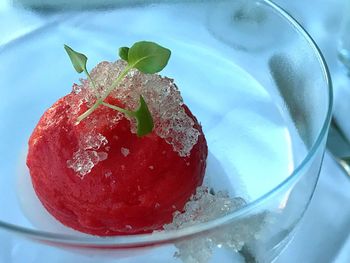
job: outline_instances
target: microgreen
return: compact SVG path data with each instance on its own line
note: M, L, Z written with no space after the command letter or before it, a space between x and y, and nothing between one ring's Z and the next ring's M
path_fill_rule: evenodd
M101 105L108 107L125 114L136 119L137 127L137 136L143 136L153 131L154 124L153 119L145 100L140 93L139 106L135 111L127 110L105 102L104 101L109 95L121 82L131 69L137 69L143 73L152 74L160 72L167 64L171 54L171 51L153 42L144 41L140 41L131 46L130 48L126 47L121 47L119 50L119 56L128 63L128 64L111 85L111 86L107 88L105 93L100 96L96 101L94 105L81 115L78 117L77 122L79 123L87 117ZM80 73L84 71L87 75L89 79L93 84L95 86L86 68L87 58L85 55L75 51L69 47L65 45L66 50L76 71Z
M144 102L144 98L140 94L140 104L138 108L134 113L134 117L136 118L137 124L137 135L140 136L146 135L151 132L152 132L154 125L152 116L145 101Z
M121 48L119 52L120 57L126 61L127 61L129 66L137 69L144 73L152 74L160 72L167 64L171 54L171 51L153 42L141 41L134 44L130 49L126 47Z
M82 73L83 72L85 73L95 89L96 89L96 87L94 81L92 80L90 75L87 69L87 58L85 55L74 50L70 47L66 45L64 45L64 47L70 59L73 66L78 73Z
M113 109L121 112L129 116L129 117L133 117L136 119L137 125L137 135L140 137L146 135L151 132L152 132L154 126L153 119L146 103L141 94L140 96L139 103L139 107L134 111L132 111L126 110L111 104L103 102L103 105Z
M119 49L119 54L120 58L126 61L128 61L128 56L129 48L127 47L122 47L120 48Z

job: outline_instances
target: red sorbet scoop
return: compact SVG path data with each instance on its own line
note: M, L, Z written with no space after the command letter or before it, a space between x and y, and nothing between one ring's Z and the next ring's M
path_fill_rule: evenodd
M155 75L146 75L134 70L126 78L123 85L106 99L108 103L122 107L135 108L138 96L142 93L149 107L156 124L153 132L143 137L138 137L134 132L136 123L106 106L101 106L79 124L76 124L76 118L90 107L92 98L88 81L83 81L82 86L74 85L72 93L60 99L44 113L30 138L27 162L35 191L45 207L54 217L67 226L83 232L101 236L143 233L161 229L163 225L172 221L174 211L181 210L194 192L197 186L201 185L204 176L207 153L207 144L200 125L187 107L183 104L178 91L172 80ZM102 90L109 79L101 79L104 73L115 70L114 75L125 65L121 61L114 63L103 62L94 69L91 75L97 82ZM169 93L164 93L165 88Z

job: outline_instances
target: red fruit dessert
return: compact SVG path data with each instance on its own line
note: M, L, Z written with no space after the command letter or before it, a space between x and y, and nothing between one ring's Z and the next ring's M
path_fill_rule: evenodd
M145 98L154 121L154 130L149 134L140 138L136 134L136 124L134 120L105 106L100 106L88 117L77 125L77 117L90 108L96 99L96 95L102 94L127 64L123 60L114 63L102 62L91 72L91 77L96 83L97 91L92 89L90 81L83 79L81 85L74 84L72 92L59 100L44 113L30 138L27 162L35 191L44 206L54 217L67 226L86 233L103 236L144 233L159 229L165 224L170 223L176 210L181 210L203 180L207 154L207 144L200 125L183 101L173 80L156 75L144 74L136 70L131 70L120 85L104 101L117 106L133 110L137 107L140 94Z

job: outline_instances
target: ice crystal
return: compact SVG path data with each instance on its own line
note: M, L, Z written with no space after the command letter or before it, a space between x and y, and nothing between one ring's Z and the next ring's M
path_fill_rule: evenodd
M108 142L106 138L102 134L98 133L96 134L92 132L92 133L87 134L81 138L80 143L81 143L81 147L86 150L90 149L97 150L101 147L106 145Z
M98 151L101 147L106 145L108 142L106 138L102 134L98 133L96 134L92 132L85 135L80 139L79 144L79 149L73 154L72 159L67 161L67 167L73 169L82 180L86 174L90 173L94 166L99 162L108 159L108 154L103 151Z
M154 120L156 134L162 138L173 147L174 151L183 157L188 156L192 148L197 142L200 132L194 126L195 124L192 118L188 116L183 106L183 100L177 87L172 79L153 74L144 74L133 68L127 75L122 82L111 94L111 95L124 103L128 109L135 110L139 105L139 95L143 96L148 106ZM106 89L110 86L125 67L126 63L121 60L114 62L100 62L91 72L91 77L95 82L98 88L93 97L90 93L93 87L89 81L85 80L81 80L81 85L74 88L84 99L89 105L93 104L97 97L103 95ZM136 124L134 119L130 118L133 133L136 133ZM118 114L113 122L118 122L123 115Z
M129 155L130 151L128 148L121 147L121 154L125 157L127 157Z
M122 82L110 95L125 104L126 108L133 110L139 106L139 95L143 96L148 106L154 120L156 134L172 146L173 150L178 153L181 157L189 156L191 150L198 140L200 133L191 117L187 115L184 107L182 98L177 87L171 79L154 74L144 74L136 70L131 70L127 75ZM75 99L75 107L71 107L70 112L70 117L75 119L82 113L80 108L85 103L88 107L92 106L98 97L105 93L107 88L110 87L117 77L126 66L124 61L120 60L116 62L101 62L91 71L91 77L96 84L97 90L92 87L92 83L89 80L81 79L81 85L73 84L72 94L79 97ZM98 151L101 147L106 146L104 150L109 151L107 139L101 134L93 132L95 126L102 122L106 122L105 116L91 115L89 119L91 131L80 138L79 144L79 148L67 162L67 166L75 171L82 178L91 171L98 162L105 160L108 156L106 152ZM116 113L114 117L108 120L108 125L113 126L119 122L125 116L121 113ZM132 132L136 133L136 124L134 119L130 117ZM121 150L122 155L126 157L130 154L129 149L122 147ZM118 139L116 134L113 139Z
M204 263L209 262L213 252L216 247L223 247L239 251L250 241L254 240L258 235L256 234L260 229L265 217L263 213L243 218L211 231L209 234L183 241L178 242L175 244L178 249L174 256L179 258L185 263ZM240 197L230 198L226 192L220 191L216 193L202 186L197 189L196 193L186 204L183 212L176 211L174 214L173 222L164 226L164 230L168 231L172 230L176 230L195 225L201 223L205 223L229 214L246 205L246 202Z
M113 174L111 173L113 172L109 171L105 173L105 177L107 178L111 176Z
M97 163L106 159L107 157L107 153L103 152L97 152L93 150L84 150L80 149L74 153L72 159L67 161L67 167L73 169L82 180L86 174L90 173L92 169Z

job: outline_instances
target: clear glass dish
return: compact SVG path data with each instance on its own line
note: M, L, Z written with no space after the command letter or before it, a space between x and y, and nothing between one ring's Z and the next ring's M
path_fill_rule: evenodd
M68 5L55 5L53 11L47 12L50 6L31 6L33 14L48 21L43 26L0 47L0 78L3 99L0 108L0 153L1 159L0 193L0 262L20 262L25 258L30 262L39 262L41 257L53 262L80 260L78 262L109 262L191 262L272 262L292 238L295 228L308 206L315 188L323 157L332 107L332 93L330 79L325 63L316 45L300 25L284 11L268 0L255 1L184 1L152 3L139 1L100 6ZM160 231L150 234L102 238L83 234L62 226L47 214L34 194L25 162L28 138L43 112L59 98L70 92L72 84L79 80L63 50L63 44L67 44L89 55L90 68L102 60L117 60L117 47L128 45L140 40L152 40L172 49L172 59L162 74L175 79L187 104L201 122L208 142L209 152L205 184L217 191L227 191L231 197L243 198L246 204L232 212L201 223L171 231ZM23 1L27 6L34 1Z

